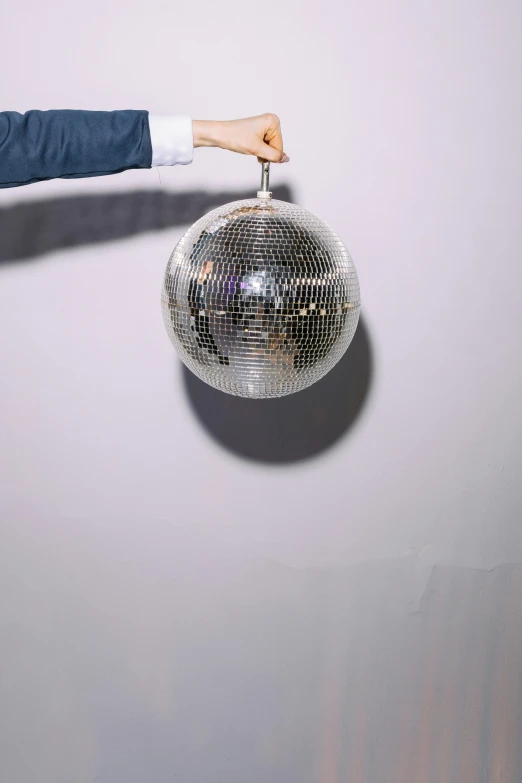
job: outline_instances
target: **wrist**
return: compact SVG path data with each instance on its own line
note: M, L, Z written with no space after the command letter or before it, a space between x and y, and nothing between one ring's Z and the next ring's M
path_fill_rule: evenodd
M211 121L193 120L192 124L193 128L194 147L200 147L204 146L211 147L220 147L220 127L222 123L215 121Z

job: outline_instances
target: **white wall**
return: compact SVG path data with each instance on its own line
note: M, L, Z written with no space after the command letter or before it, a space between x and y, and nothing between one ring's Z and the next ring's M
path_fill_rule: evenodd
M125 783L279 781L519 781L520 628L522 423L520 214L522 102L520 96L522 10L517 2L323 2L177 4L161 2L37 3L32 0L3 12L2 108L137 108L224 119L272 110L280 115L290 164L273 172L273 182L291 185L295 200L324 218L344 240L357 265L373 373L364 407L346 434L312 459L273 464L240 457L209 434L190 405L183 373L162 326L158 294L164 269L182 226L0 264L0 604L0 777L6 783ZM0 191L0 212L22 202L143 189L168 191L258 189L258 163L219 150L198 150L190 167L145 171L89 180L59 181Z

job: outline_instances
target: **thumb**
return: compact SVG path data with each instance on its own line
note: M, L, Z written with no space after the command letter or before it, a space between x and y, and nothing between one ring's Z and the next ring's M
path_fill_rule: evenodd
M283 151L273 147L263 142L260 142L255 151L255 153L260 161L263 161L277 163L283 162L283 158L287 158L286 157Z

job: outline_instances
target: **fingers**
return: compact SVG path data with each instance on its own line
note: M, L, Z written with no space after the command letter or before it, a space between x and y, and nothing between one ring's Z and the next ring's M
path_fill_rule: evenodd
M253 153L257 155L259 162L267 162L278 163L283 162L284 157L288 160L288 156L285 156L284 152L280 149L275 148L270 145L263 142L260 142Z
M276 114L266 114L262 116L263 121L263 141L262 148L255 151L260 162L270 161L276 163L289 162L289 157L285 155L281 130L280 121Z
M264 141L272 147L282 151L284 148L279 118L272 115L268 115L268 121L265 128Z
M261 163L269 162L284 163L289 162L290 160L289 156L285 154L282 155L284 156L280 159L275 161L269 161L267 158L258 156L257 157L258 162Z

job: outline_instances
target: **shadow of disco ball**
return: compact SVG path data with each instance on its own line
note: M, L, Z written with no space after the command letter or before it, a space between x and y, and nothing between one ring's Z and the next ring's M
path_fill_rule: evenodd
M162 294L162 311L167 332L185 365L201 379L221 391L242 397L255 398L281 397L303 390L324 376L342 357L354 336L360 313L359 284L355 266L343 243L326 224L311 213L295 205L273 199L267 189L258 193L258 198L237 201L211 211L188 229L173 251L166 270Z

